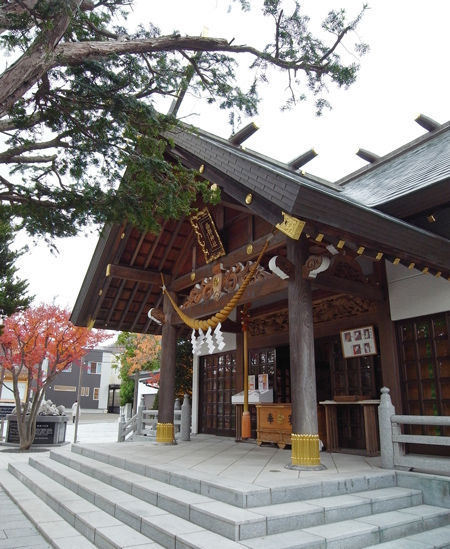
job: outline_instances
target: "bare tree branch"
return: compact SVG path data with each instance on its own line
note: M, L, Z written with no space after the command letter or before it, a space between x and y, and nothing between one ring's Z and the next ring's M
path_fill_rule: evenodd
M244 45L232 45L226 39L191 36L182 37L174 36L165 36L147 39L66 43L55 45L56 39L61 37L68 23L68 17L63 17L64 21L57 26L59 31L52 31L53 40L48 40L48 47L44 48L38 40L33 45L27 55L23 56L0 77L0 116L4 115L7 110L50 69L58 66L77 65L92 59L104 58L114 55L151 53L163 51L173 51L180 52L184 50L206 52L248 53L275 66L285 69L302 70L320 75L324 72L325 66L319 63L309 63L301 59L289 61L261 51L253 47ZM346 28L337 39L338 43L350 29ZM82 0L71 0L79 4ZM338 45L334 43L333 50ZM55 44L52 50L51 43Z
M43 142L29 142L21 146L15 147L1 153L0 154L0 162L4 163L5 161L7 162L13 157L18 157L24 153L27 152L46 149L51 148L62 147L66 147L70 146L70 144L62 140L67 134L65 133L49 141Z
M0 120L0 132L32 127L38 123L42 122L43 118L41 113L35 113L27 118L27 119L24 123L19 125L18 122L12 119L8 118Z
M6 158L0 157L0 164L7 164L14 163L18 164L39 163L45 163L52 162L57 159L57 154L49 156L14 156Z

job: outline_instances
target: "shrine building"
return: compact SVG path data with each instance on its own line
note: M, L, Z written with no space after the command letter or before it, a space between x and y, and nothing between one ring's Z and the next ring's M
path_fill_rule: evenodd
M127 223L104 227L72 313L73 324L103 329L162 335L162 347L157 441L172 443L176 339L181 335L192 339L195 354L192 395L193 433L207 433L291 446L291 467L320 468L319 440L328 451L349 451L375 455L379 450L376 410L381 387L388 387L397 413L416 415L450 415L450 123L440 125L421 114L416 121L427 130L421 137L382 157L365 150L358 151L368 165L334 183L302 171L305 164L316 154L312 150L285 164L243 148L242 143L256 128L251 124L227 140L202 131L174 130L166 157L194 169L213 186L220 188L220 202L216 205L198 203L198 211L185 219L162 221L160 234L142 232Z

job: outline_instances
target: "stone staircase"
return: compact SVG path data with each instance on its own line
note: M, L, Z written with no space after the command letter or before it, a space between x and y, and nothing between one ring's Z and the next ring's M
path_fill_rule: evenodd
M255 549L336 548L348 549L375 546L379 548L419 548L450 547L450 482L443 477L406 473L387 472L355 475L348 478L305 482L270 488L233 481L193 471L176 471L115 456L85 446L73 445L71 453L64 449L52 451L49 456L34 455L25 463L9 463L9 473L0 477L0 483L45 538L55 547L63 549L83 549L88 547L113 548L229 549L246 547Z

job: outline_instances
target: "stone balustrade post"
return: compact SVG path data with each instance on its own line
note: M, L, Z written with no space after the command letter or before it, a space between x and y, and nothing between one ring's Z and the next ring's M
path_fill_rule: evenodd
M124 442L124 433L125 425L126 421L125 416L123 412L121 412L119 421L118 426L118 442Z
M181 409L181 426L180 439L183 441L190 441L191 419L191 406L190 402L189 395L185 394L184 396L183 403Z
M143 413L145 405L144 402L144 397L142 394L140 401L137 411L136 424L136 434L140 435L143 431Z
M392 438L392 427L391 418L396 412L391 400L389 388L383 387L381 390L380 404L378 408L380 442L381 458L381 465L383 468L394 469L394 450Z

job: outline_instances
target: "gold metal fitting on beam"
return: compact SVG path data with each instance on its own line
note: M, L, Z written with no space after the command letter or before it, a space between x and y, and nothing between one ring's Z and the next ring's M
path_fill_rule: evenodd
M306 222L298 219L282 211L283 218L284 218L283 222L277 224L276 228L291 238L295 240L299 239L306 224Z
M358 255L362 255L364 253L365 249L365 247L364 246L360 246L357 250L357 252L356 252Z
M319 442L319 435L303 434L291 434L292 452L292 465L301 466L316 466L320 465Z
M440 277L442 273L443 272L439 271L435 274L435 277Z
M203 163L199 168L199 170L198 170L200 174L203 174L205 167Z
M316 242L322 242L323 238L324 238L324 234L322 233L318 233L315 239Z
M156 442L163 443L173 444L174 440L174 425L171 423L157 423Z
M196 277L196 273L195 272L191 272L190 277L191 281L194 281Z
M375 258L378 261L382 259L383 255L383 253L382 252L378 252Z
M344 247L345 243L345 241L343 240L339 240L339 241L336 246L338 249L342 249Z
M428 267L424 267L422 270L422 274L423 273L425 274L429 272L429 268Z
M427 215L427 220L429 223L433 223L436 222L436 217L435 219L434 215L429 215L428 217Z
M250 193L246 195L245 202L248 206L249 205L252 203L253 200L253 197L251 193Z
M410 269L410 270L414 268L415 267L415 263L413 262L412 262L408 265L408 269Z
M253 250L253 245L251 244L249 244L246 249L246 251L247 255L248 255L252 254Z
M400 262L400 258L396 257L393 262L394 265L398 265Z

